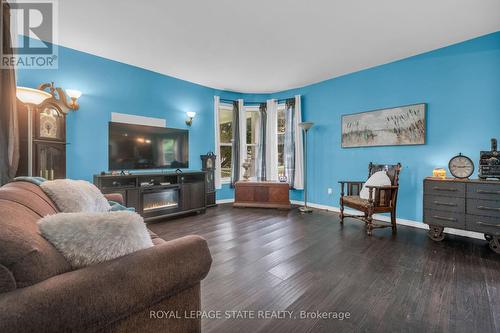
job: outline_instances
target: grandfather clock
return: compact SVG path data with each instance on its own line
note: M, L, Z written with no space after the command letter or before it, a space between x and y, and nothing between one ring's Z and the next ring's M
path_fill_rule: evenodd
M81 95L80 91L72 89L64 90L60 87L55 87L53 82L40 84L36 89L25 87L17 87L16 91L19 125L20 151L20 158L17 176L40 176L50 180L66 177L66 116L70 110L78 111L79 107L77 100Z
M26 106L18 102L20 135L20 153L21 157L18 172L18 176L24 176L29 175L30 171L32 176L39 176L51 180L65 178L66 174L66 114L61 111L58 107L50 103L45 104L41 107L34 109L32 113L31 126L30 125L29 113L25 110ZM29 150L28 146L31 142L31 159L28 158Z
M216 205L215 177L215 164L216 156L213 152L209 152L205 155L200 155L202 162L202 170L205 171L206 177L205 175L206 189L206 199L207 207L211 207Z

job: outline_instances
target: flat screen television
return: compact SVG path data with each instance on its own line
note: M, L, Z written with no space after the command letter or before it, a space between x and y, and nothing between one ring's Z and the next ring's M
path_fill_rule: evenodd
M159 169L164 168L171 168L173 169L189 167L188 158L188 130L168 128L111 122L109 122L109 170Z

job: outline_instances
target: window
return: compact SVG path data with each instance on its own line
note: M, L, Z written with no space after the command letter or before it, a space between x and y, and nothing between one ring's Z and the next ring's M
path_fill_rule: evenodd
M285 167L284 154L285 132L286 121L285 114L285 108L286 108L285 104L277 104L277 117L278 121L277 125L278 147L278 177L285 176Z
M232 129L233 105L225 103L220 103L219 108L219 124L220 146L221 172L221 182L225 183L229 183L231 178L232 160L233 153L232 149ZM256 162L261 128L260 110L258 105L253 105L249 106L245 106L246 124L246 144L247 157L250 161L251 165L249 171L251 179L256 179ZM285 104L278 104L277 108L278 114L277 130L278 140L278 176L285 176L284 165L285 117Z
M226 183L230 181L231 176L232 158L232 129L233 105L221 103L219 107L219 123L220 145L221 177L221 181Z
M249 171L251 179L256 179L256 166L257 148L260 132L260 115L258 106L245 106L246 122L246 144L247 158L251 160L251 166Z

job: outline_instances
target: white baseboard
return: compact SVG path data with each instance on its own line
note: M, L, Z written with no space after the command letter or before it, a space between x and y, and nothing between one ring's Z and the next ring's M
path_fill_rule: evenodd
M216 200L216 203L219 204L230 203L234 202L234 199L232 198L228 199L222 199Z
M484 234L465 230L454 229L452 228L445 228L445 232L451 234L472 238L484 240ZM428 230L429 226L425 223L406 219L397 218L397 224ZM324 205L313 203L308 203L308 206L319 209L336 212L341 212L339 207ZM386 222L390 222L390 217L385 215L379 214L375 214L373 219ZM305 203L303 201L291 200L291 203L299 205L303 205ZM345 212L349 214L355 214L357 212L346 208Z

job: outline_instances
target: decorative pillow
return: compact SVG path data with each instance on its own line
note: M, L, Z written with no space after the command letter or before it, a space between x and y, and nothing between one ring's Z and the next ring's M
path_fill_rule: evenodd
M127 211L119 211L104 213L62 213L46 216L37 222L42 235L63 255L73 268L79 268L117 258L153 246L152 241L142 217L136 213Z
M59 180L47 181L40 184L40 186L45 193L52 199L61 212L69 213L84 212L108 212L111 208L107 200L96 186L84 180L58 179Z
M366 187L367 185L372 186L388 186L392 185L390 179L385 171L378 171L373 174L366 182L363 186L361 191L360 192L360 198L368 200L369 198L369 189Z

